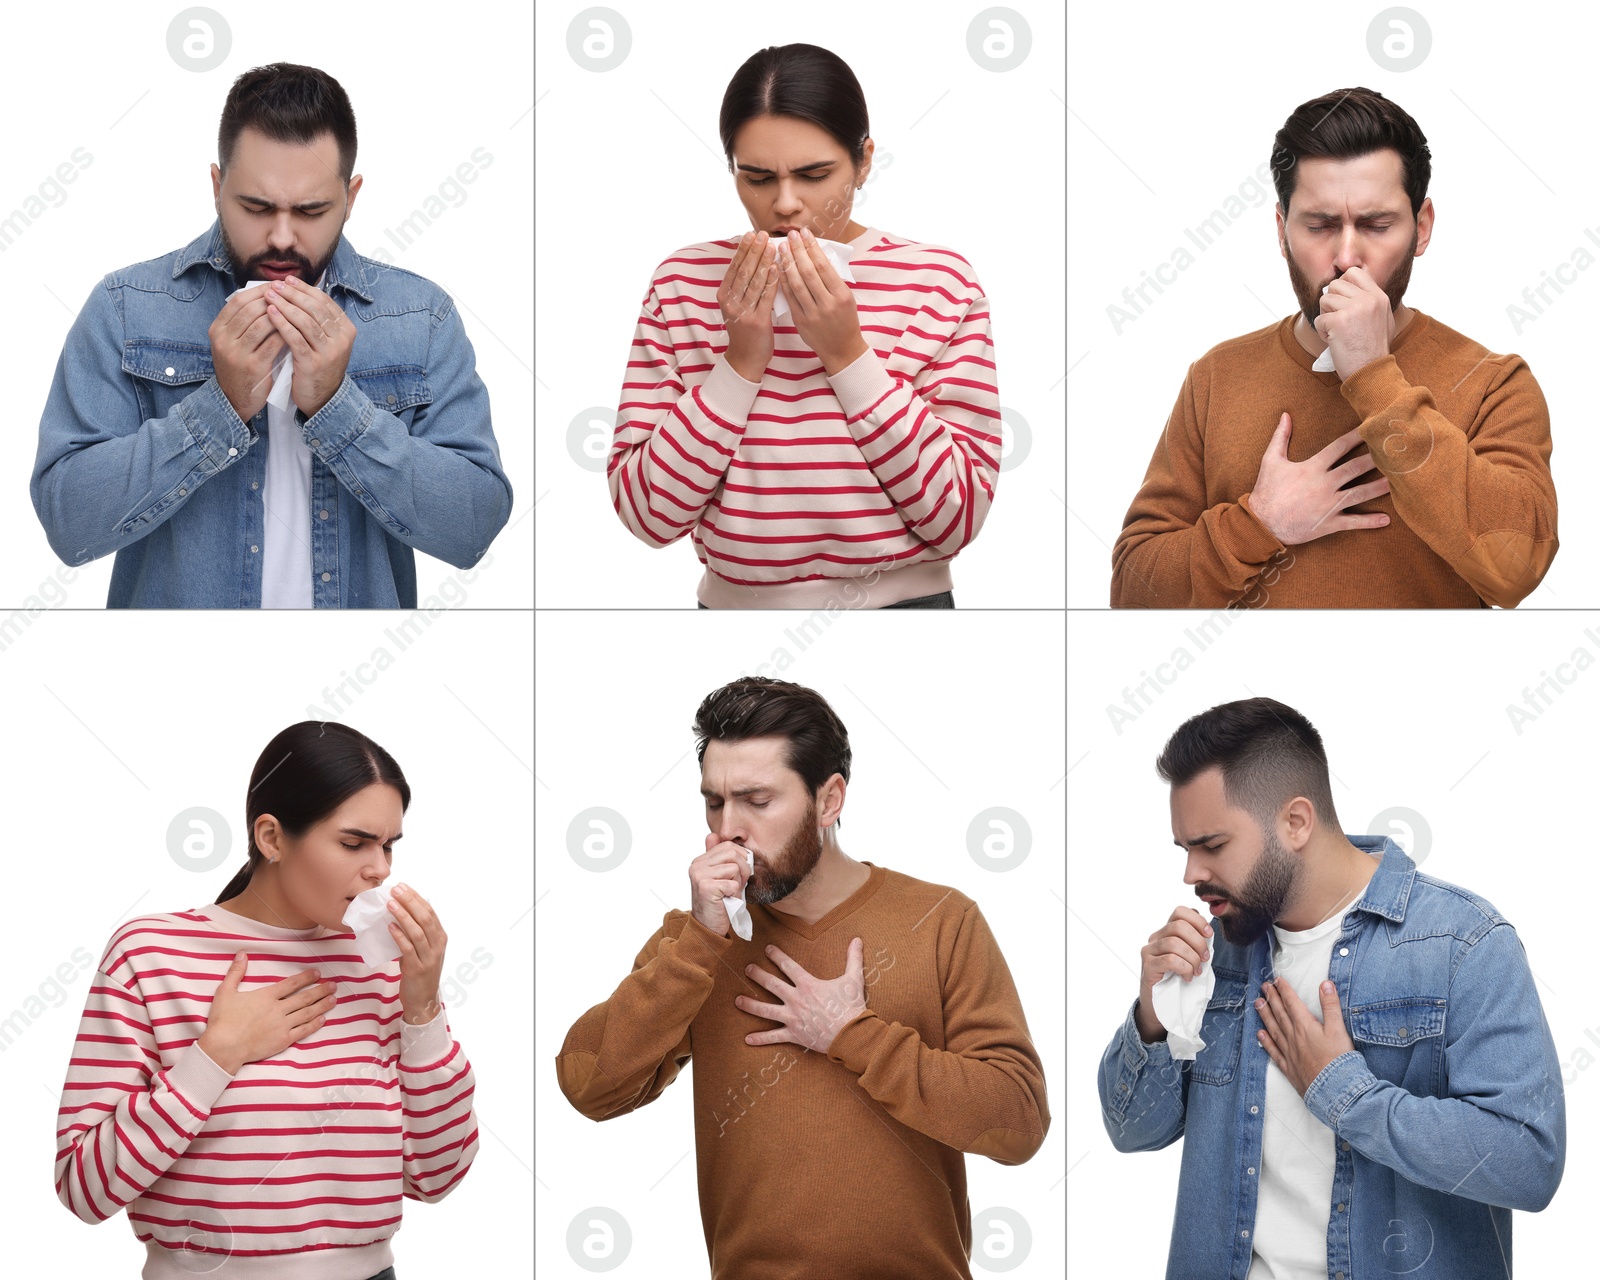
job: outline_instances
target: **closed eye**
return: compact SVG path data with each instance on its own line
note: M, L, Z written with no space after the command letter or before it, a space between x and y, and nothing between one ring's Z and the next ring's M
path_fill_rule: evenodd
M808 182L820 182L826 180L830 175L815 176L805 175L798 175ZM761 179L748 179L750 185L764 185L771 182L772 177Z

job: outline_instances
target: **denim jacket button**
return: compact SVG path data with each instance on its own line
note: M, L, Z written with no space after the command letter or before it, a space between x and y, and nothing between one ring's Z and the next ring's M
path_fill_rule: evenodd
M1250 1109L1251 1114L1257 1114L1259 1110L1258 1106L1252 1105Z
M252 481L250 486L252 490L259 489L259 482Z
M1339 953L1342 956L1348 956L1349 952L1347 947L1341 947Z
M324 571L321 575L321 580L325 582L329 581L331 578L331 573Z
M397 402L397 398L393 393L386 395L386 402L392 405Z
M238 451L236 448L230 447L228 451L228 456L232 457L237 455Z
M310 446L315 447L321 444L319 439L313 439L309 441Z
M250 549L252 553L258 553L259 549L258 545L252 544Z
M324 509L319 511L319 519L325 520L329 518L329 512Z
M184 487L180 487L179 491L178 489L179 496L186 496L188 490Z
M169 377L175 376L175 368L171 366L165 367L165 375Z

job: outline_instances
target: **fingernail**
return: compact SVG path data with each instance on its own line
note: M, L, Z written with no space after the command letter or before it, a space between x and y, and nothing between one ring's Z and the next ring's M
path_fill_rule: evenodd
M802 231L803 237L808 240L815 239L808 228L803 228Z

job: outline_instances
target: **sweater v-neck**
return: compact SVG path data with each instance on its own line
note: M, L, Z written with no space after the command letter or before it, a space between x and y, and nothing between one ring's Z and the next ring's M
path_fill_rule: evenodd
M863 864L872 868L868 878L860 888L812 924L762 904L752 904L761 907L769 920L808 940L814 940L863 907L881 887L886 875L886 869L862 858Z

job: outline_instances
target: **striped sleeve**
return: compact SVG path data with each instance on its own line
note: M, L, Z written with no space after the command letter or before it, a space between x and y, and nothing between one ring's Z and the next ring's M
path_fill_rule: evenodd
M432 1021L415 1026L402 1021L399 1077L402 1093L404 1197L426 1202L440 1201L467 1174L479 1148L478 1124L472 1102L475 1086L474 1073L461 1046L454 1040L442 1008Z
M704 323L685 341L675 341L663 316L663 302L696 304L690 296L663 297L662 291L689 277L658 274L644 300L632 345L606 471L614 509L630 532L651 547L667 546L692 531L732 462L760 386L738 375L709 339L723 337L719 307L713 302ZM692 360L694 373L712 368L702 383L686 391L683 376ZM717 288L717 279L688 281Z
M212 1108L232 1078L194 1043L185 1048L170 1067L163 1069L150 1016L136 985L130 988L106 972L119 969L121 960L95 973L72 1051L58 1117L55 1175L58 1198L82 1220L93 1223L103 1222L140 1196L180 1158L204 1126Z
M979 533L993 501L1002 447L1001 422L988 299L980 293L966 304L941 288L938 293L957 308L953 315L940 315L936 303L925 304L922 316L907 327L894 356L903 357L919 342L932 351L910 379L889 368L872 348L829 379L862 454L912 534L947 557L956 554Z

